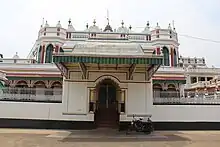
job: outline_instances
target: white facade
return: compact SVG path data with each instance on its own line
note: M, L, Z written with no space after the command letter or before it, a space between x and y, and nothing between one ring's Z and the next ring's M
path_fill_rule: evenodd
M210 103L220 104L220 98L219 94L208 96L198 96L193 98L173 97L163 99L166 104L160 105L161 97L153 97L153 81L144 68L150 68L138 66L131 73L129 64L121 65L94 64L86 63L84 69L77 63L67 63L67 77L64 77L62 94L55 90L53 92L54 96L50 99L57 99L58 103L23 102L0 101L0 118L28 119L45 120L82 121L96 122L95 109L97 108L99 99L99 86L106 80L110 80L116 89L117 111L119 114L119 122L127 122L131 120L133 114L144 116L152 115L153 122L219 122L220 120L216 112L220 111L219 107L215 105L199 105L202 104L212 104ZM23 73L33 73L38 69L43 74L59 75L60 71L56 68L55 64L50 63L46 63L48 46L52 46L52 52L54 55L75 56L77 55L103 57L109 56L113 57L118 56L163 56L163 65L158 70L154 77L167 78L176 78L185 77L186 81L185 87L177 82L174 89L182 94L184 88L195 88L202 81L201 78L206 82L213 78L220 73L219 68L210 68L206 67L204 58L179 58L179 48L178 37L175 28L168 27L167 29L161 29L158 23L155 29L151 30L148 23L143 32L133 32L131 28L125 28L124 23L117 29L112 29L109 23L106 27L105 31L101 31L95 23L91 26L87 26L85 30L81 31L75 30L70 21L67 29L61 27L60 21L57 26L51 27L47 23L39 30L38 38L27 59L20 59L16 56L13 60L7 59L2 59L3 63L0 63L0 70L8 70L15 69L8 74L16 73L16 70L23 69L28 69L31 71ZM24 94L27 99L49 99L43 91L36 91L35 96ZM0 71L0 79L6 79L6 73ZM163 89L168 89L169 84L164 79ZM22 95L9 95L10 98L21 97ZM2 90L1 99L6 98ZM196 77L196 82L192 82L192 77ZM48 86L53 83L48 81ZM163 52L166 48L169 52ZM131 78L127 75L132 73ZM169 105L172 103L178 104L176 105ZM34 63L37 59L38 64Z

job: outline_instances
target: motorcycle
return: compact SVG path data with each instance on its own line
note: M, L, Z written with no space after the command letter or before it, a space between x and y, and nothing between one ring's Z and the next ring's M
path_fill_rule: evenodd
M126 134L130 134L128 133L134 131L138 132L142 132L146 134L149 134L153 132L154 131L153 124L149 117L148 118L146 123L145 121L144 123L143 118L141 118L137 119L134 114L133 117L133 118L127 130Z

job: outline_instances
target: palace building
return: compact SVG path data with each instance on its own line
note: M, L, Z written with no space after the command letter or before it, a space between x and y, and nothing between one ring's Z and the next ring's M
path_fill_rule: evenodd
M219 68L208 68L204 58L189 58L180 56L178 37L175 27L168 24L167 28L161 28L159 24L152 28L148 21L142 32L137 32L133 31L132 26L127 27L122 20L120 27L115 29L109 23L102 29L96 25L96 19L90 27L87 23L84 30L79 30L75 29L70 19L67 28L64 28L59 21L56 26L50 26L48 22L42 25L38 33L38 37L27 58L21 59L17 53L11 58L4 58L1 54L0 63L0 110L0 127L26 127L49 128L78 128L82 125L86 128L96 128L100 127L121 128L127 125L132 118L133 114L146 118L150 116L155 124L156 129L193 129L204 126L208 128L212 128L211 123L220 121L220 117L208 116L208 113L216 112L219 108L215 106L220 104L218 90L220 87L218 80ZM205 115L198 115L199 110L203 113ZM194 105L198 105L199 109L195 109ZM168 127L170 122L174 125Z

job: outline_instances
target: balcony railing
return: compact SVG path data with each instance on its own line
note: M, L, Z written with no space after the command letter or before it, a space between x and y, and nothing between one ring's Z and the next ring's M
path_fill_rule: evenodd
M4 89L0 89L0 101L6 101L23 102L36 102L53 103L61 103L62 101L62 89L56 89L38 88L2 88Z
M220 71L220 69L218 68L189 68L188 67L187 72L192 73L219 73Z
M153 101L154 105L220 105L220 93L217 92L203 93L189 92L185 93L182 95L181 96L179 92L167 92L169 91L163 92L165 91L156 92L154 91L153 97Z

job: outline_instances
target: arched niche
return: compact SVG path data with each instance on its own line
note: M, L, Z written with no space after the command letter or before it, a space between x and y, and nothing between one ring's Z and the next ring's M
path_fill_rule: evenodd
M42 50L42 46L40 46L38 52L38 60L37 58L39 64L40 62L41 64L41 58Z
M45 82L41 81L36 81L33 85L34 88L46 88L46 86Z
M52 62L52 58L53 50L54 48L52 44L49 44L46 49L45 63L51 63Z
M62 83L60 81L56 81L51 84L51 88L63 89L62 88Z
M21 81L17 81L15 84L15 87L22 88L27 88L28 87L28 83L26 81L22 80Z
M174 49L173 56L173 63L175 67L176 67L178 63L177 62L177 56L176 49Z

